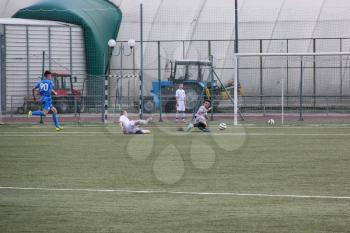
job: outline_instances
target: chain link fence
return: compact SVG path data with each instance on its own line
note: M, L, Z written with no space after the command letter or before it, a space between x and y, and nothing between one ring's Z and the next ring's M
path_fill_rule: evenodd
M210 97L213 101L214 108L213 117L225 114L230 117L233 113L233 78L235 72L233 58L233 52L234 40L212 40L188 41L149 41L145 42L144 64L143 111L147 114L159 115L164 114L174 114L176 110L175 92L180 81L172 80L172 76L180 80L179 76L188 74L188 80L205 84L205 88L200 91L192 91L187 89L189 101L192 107L188 107L187 112L190 116L206 95L205 90L210 91ZM255 57L241 59L239 66L239 83L240 87L239 104L239 110L243 117L250 115L265 116L279 112L281 108L281 90L278 77L283 72L289 76L284 94L284 105L286 113L297 115L301 112L305 113L325 115L334 114L349 114L350 82L350 69L348 57L331 56L325 60L319 60L309 57L303 66L304 71L308 78L304 84L303 101L301 106L296 77L300 72L300 63L291 59L282 67L281 60ZM126 41L119 41L112 52L108 77L108 112L110 121L115 121L119 114L120 110L126 110L131 113L139 114L140 109L140 45L137 41L134 48L129 48ZM85 119L95 122L102 122L104 112L104 82L105 76L92 76L71 73L65 77L56 76L56 89L66 90L54 103L58 109L61 117ZM350 51L350 38L320 38L316 39L287 39L273 40L257 39L240 41L240 53L259 53L268 49L279 52L297 52L301 44L314 44L313 51L318 52L329 50L329 45L333 50L344 51ZM3 109L2 114L11 117L23 117L28 111L39 107L28 95L32 90L28 89L20 93L8 95L3 100ZM212 61L213 74L208 66L199 67L191 64L186 71L186 66L175 66L175 62L180 60L203 61ZM317 80L317 85L312 81L312 77L317 74L323 74L322 79ZM38 78L29 80L29 84L34 84L41 77L38 69ZM330 88L319 88L328 84ZM311 90L317 90L316 96ZM99 96L92 93L103 93Z

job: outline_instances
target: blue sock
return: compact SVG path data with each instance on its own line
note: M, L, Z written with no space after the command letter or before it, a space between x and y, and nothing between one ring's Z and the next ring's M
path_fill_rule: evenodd
M32 115L37 116L45 116L44 112L37 110L39 111L34 111L33 110Z
M54 123L56 128L57 128L61 127L59 125L58 118L56 113L52 113L54 114L52 115Z

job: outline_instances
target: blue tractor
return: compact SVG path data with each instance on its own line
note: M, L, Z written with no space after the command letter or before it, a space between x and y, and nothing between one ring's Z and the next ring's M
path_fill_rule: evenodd
M178 84L183 83L186 94L186 111L191 112L195 111L199 103L205 98L210 98L210 90L217 90L215 83L215 82L208 80L204 80L204 77L210 77L210 73L212 68L212 62L208 60L174 60L176 61L171 63L171 74L168 80L157 81L153 81L152 84L151 96L146 97L144 100L143 110L145 113L149 113L153 112L160 107L160 102L162 105L162 110L166 112L174 112L176 104L175 92L178 87ZM215 86L213 89L211 84Z

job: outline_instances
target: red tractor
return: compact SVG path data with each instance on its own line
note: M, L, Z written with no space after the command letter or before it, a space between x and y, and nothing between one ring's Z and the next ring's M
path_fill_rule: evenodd
M81 95L82 92L74 88L73 83L77 83L77 78L72 76L71 74L54 72L52 74L52 80L54 83L54 89L57 93L57 95L53 97L53 105L57 108L59 113L75 113L75 112L79 113L83 111L82 100L83 97ZM17 112L20 114L26 113L30 110L36 110L40 108L40 102L36 101L31 97L25 97L24 100L23 106L17 108ZM37 100L40 100L40 96L37 96Z
M78 90L74 88L73 83L77 83L77 78L72 76L71 74L61 73L57 73L53 72L52 75L52 80L54 83L54 88L57 93L57 95L53 97L53 105L57 108L59 113L80 112L81 95L81 91Z

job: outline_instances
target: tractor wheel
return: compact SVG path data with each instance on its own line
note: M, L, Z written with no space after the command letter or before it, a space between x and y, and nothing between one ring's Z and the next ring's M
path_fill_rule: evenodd
M61 101L60 99L57 103L57 108L59 113L67 113L69 109L69 106L66 100L62 99Z
M148 113L153 113L155 109L155 104L153 100L154 99L146 98L144 99L143 108L143 112Z
M25 112L24 107L18 107L17 112L19 114L24 114Z
M83 113L85 110L85 105L83 103L79 103L77 106L77 113Z

